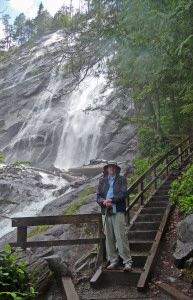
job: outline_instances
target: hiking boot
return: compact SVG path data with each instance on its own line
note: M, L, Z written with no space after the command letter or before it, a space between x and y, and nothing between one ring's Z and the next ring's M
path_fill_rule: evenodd
M126 263L124 269L124 271L131 271L132 270L132 266L131 263Z
M117 265L118 267L118 262L114 262L110 263L110 264L107 268L108 270L112 270L116 269Z

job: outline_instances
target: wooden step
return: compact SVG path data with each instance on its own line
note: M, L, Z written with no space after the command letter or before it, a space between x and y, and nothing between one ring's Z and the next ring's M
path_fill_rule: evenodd
M122 270L104 270L102 276L102 281L105 281L105 284L112 284L121 285L136 286L143 270L142 268L135 268L133 267L131 272L126 272Z
M133 265L131 265L135 268L143 268L146 262L147 258L149 254L149 252L143 253L145 252L141 253L135 253L131 252L132 259L133 261Z
M119 265L117 270L107 270L106 268L108 264L106 263L108 262L103 262L102 264L93 276L90 281L90 285L95 288L104 286L107 284L125 285L132 286L136 286L139 279L141 275L144 270L143 268L134 267L133 265L132 269L133 270L129 272L123 271L124 265Z
M152 196L151 199L151 200L160 201L167 201L169 199L169 195L154 195L156 196Z
M150 207L160 207L164 208L165 207L166 208L168 204L168 201L155 201L151 199L146 205L145 203L145 208Z
M162 208L153 208L149 207L145 208L145 207L141 210L141 214L158 214L163 215L165 211L165 208L160 207Z
M166 195L167 197L168 193L168 190L160 189L162 190L156 190L158 191L154 194L155 196L157 195L161 196L159 195Z
M159 228L160 222L158 221L156 222L134 222L134 224L132 225L130 229L133 231L134 230L144 231L149 230L157 230Z
M171 186L171 184L167 183L166 183L159 187L159 190L168 190L166 191L170 190Z
M128 234L128 239L131 240L154 240L155 237L157 232L156 230L151 230L149 231L129 231Z
M161 221L162 219L162 215L158 214L154 214L147 213L143 214L138 215L137 219L136 217L136 222L152 222Z
M130 240L129 243L130 248L131 252L137 252L141 253L139 252L144 253L142 252L147 251L149 252L153 244L153 241L138 241L140 240L134 241Z

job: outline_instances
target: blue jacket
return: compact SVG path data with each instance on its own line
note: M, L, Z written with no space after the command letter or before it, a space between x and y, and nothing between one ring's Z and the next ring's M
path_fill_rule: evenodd
M114 196L112 199L112 203L116 204L116 211L119 212L125 212L126 208L126 203L125 199L127 195L127 183L126 178L120 175L116 175L113 186L113 190ZM106 207L106 206L103 205L103 200L107 199L106 198L107 193L109 189L108 175L106 175L100 180L97 192L97 202L100 206L101 208L101 212L102 214L106 213L104 211Z

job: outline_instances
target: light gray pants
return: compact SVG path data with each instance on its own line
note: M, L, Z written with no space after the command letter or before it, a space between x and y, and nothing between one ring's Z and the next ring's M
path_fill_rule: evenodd
M126 225L125 219L125 215L124 213L120 213L118 214L114 214L110 216L102 216L104 231L104 232L106 236L106 243L107 257L110 262L116 262L118 261L118 252L120 256L123 260L124 265L125 264L131 262L132 264L132 260L130 252L128 237L128 229ZM116 250L116 244L117 242L118 251Z

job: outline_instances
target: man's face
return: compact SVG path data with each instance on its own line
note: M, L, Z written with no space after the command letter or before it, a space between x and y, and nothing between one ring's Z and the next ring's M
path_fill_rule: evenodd
M109 165L108 168L108 173L110 177L113 177L116 173L116 167L113 165Z

